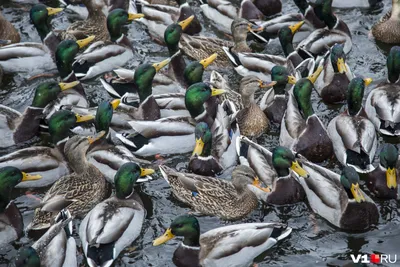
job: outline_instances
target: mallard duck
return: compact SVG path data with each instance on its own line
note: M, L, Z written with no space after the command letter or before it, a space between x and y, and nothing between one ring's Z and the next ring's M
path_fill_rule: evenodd
M398 119L400 112L399 102L400 98L400 87L398 84L400 71L397 65L400 59L400 46L395 46L391 48L387 60L388 78L386 82L380 84L369 93L365 105L365 110L369 118L373 123L377 131L384 135L391 136L399 136L400 134Z
M11 43L19 43L20 41L20 36L18 32L12 24L3 16L1 12L0 13L0 27L2 30L2 32L0 34L0 40L5 40L10 41L6 43L8 44ZM1 44L0 44L1 47L3 45Z
M321 162L332 156L333 152L332 144L325 127L313 110L310 99L313 88L313 84L320 74L322 70L322 66L320 66L315 73L307 78L302 78L296 82L296 85L289 92L289 98L286 111L281 124L279 141L281 146L287 147L301 154L313 162Z
M270 121L280 124L287 107L287 99L286 86L289 84L294 85L296 82L296 78L289 73L288 69L282 66L276 65L271 70L271 81L276 82L271 89L268 90L262 97L258 104Z
M279 146L275 147L272 152L243 136L241 136L237 141L237 152L239 156L240 164L248 166L252 168L263 183L272 189L270 193L265 193L262 198L263 202L274 205L285 205L297 203L305 200L305 193L302 187L297 181L297 176L307 177L307 173L299 164L296 157L290 149Z
M168 167L161 165L159 168L165 180L169 183L173 195L179 200L188 205L198 213L205 215L209 215L216 216L225 220L237 220L245 217L258 206L258 199L252 188L255 190L268 191L268 189L260 187L260 181L254 172L250 167L242 165L237 166L233 171L232 176L232 181L186 173L182 173L175 171Z
M7 166L0 168L0 196L1 200L0 205L0 226L2 230L0 232L0 245L4 245L16 240L22 236L23 232L23 223L22 216L19 210L15 204L11 199L11 193L16 185L23 181L28 181L40 179L42 177L39 175L31 175L22 171L15 167Z
M319 19L317 15L315 13L314 8L310 5L309 4L307 0L294 0L294 2L304 16L304 19L307 25L313 30L319 29L321 28L325 28L326 25L324 21Z
M397 10L400 8L400 4L398 1L392 0L392 6L391 10L387 13L376 23L375 23L371 29L371 33L376 40L384 43L393 44L400 44L400 34L397 30L400 24L399 18L393 10Z
M54 214L57 214L62 209L67 208L71 213L73 217L83 217L96 205L105 198L108 191L108 185L104 176L99 170L87 161L86 156L86 152L91 144L102 137L106 133L103 131L95 136L83 137L79 136L75 136L71 138L65 143L64 152L70 166L74 173L60 178L46 193L41 203L40 207L35 210L34 216L32 221L28 227L29 230L38 230L45 229L50 227L54 218Z
M231 30L234 42L223 40L218 38L214 38L199 36L192 36L185 34L182 35L180 43L180 48L182 52L190 58L196 60L200 60L207 57L216 52L219 56L214 63L216 66L223 67L227 66L229 64L229 60L227 56L223 54L223 47L230 47L230 50L236 53L241 52L251 52L250 48L246 42L247 34L252 31L255 35L255 32L262 30L262 27L257 26L251 23L244 19L235 19L232 23Z
M126 63L133 58L133 49L129 40L122 32L122 26L126 24L129 21L143 17L143 14L130 14L122 9L116 9L111 11L107 17L107 27L111 42L99 41L94 43L85 50L82 54L77 56L72 64L72 67L77 77L82 80L87 80L105 72L110 71Z
M278 36L285 55L284 57L265 54L251 53L237 53L232 50L232 48L224 47L223 49L238 74L242 76L255 75L263 79L267 80L271 79L270 74L272 68L276 65L292 68L296 67L304 61L303 57L299 55L298 51L294 49L292 42L294 34L301 28L305 21L300 22L290 26L285 26L280 29L278 33ZM310 55L303 53L310 57Z
M345 54L349 53L352 47L352 39L350 31L346 23L343 21L332 12L332 0L318 0L314 8L314 12L321 21L324 21L328 28L329 29L324 28L315 30L305 39L299 44L297 48L301 49L310 53L314 55L324 55L330 47L338 43L344 44L343 50Z
M155 171L151 169L142 169L136 163L128 162L120 167L115 176L115 182L116 194L98 204L86 215L81 224L79 230L79 235L82 242L83 250L88 262L89 266L110 266L125 247L129 246L140 235L146 214L146 211L139 196L134 190L134 186L139 177L151 174Z
M47 232L30 247L21 247L18 251L15 260L15 264L20 267L22 266L37 267L41 266L45 267L60 266L77 266L77 258L76 243L74 237L72 236L73 232L72 217L68 210L62 210L56 219L56 223L49 228Z
M310 162L305 159L299 161L303 167L310 175L306 178L299 177L299 181L305 190L309 205L313 211L338 228L348 231L365 231L378 223L379 219L379 212L377 206L371 198L360 189L359 182L360 181L358 173L351 167L344 167L341 176L325 168Z
M0 105L1 131L2 138L0 143L0 147L7 147L30 140L32 138L38 134L40 122L43 110L48 103L55 100L60 92L74 87L79 83L77 80L76 82L66 83L62 83L50 82L41 84L36 88L34 98L31 105L27 107L23 114L15 110L3 105Z
M329 104L333 104L345 101L347 98L347 88L350 82L354 77L349 67L346 62L346 55L343 50L344 48L344 44L337 44L331 47L330 52L325 58L324 62L319 64L323 65L323 70L318 78L315 83L315 88L321 97L324 102Z
M372 165L377 147L377 138L374 125L366 116L362 103L365 87L373 81L369 78L364 79L360 78L354 78L350 83L348 87L348 95L347 100L348 106L348 110L331 120L327 128L329 136L332 141L333 148L337 159L344 165L351 166L355 168L359 172L369 172L374 169Z
M240 84L239 91L242 97L244 108L239 111L236 116L237 121L240 129L241 134L250 138L258 138L262 134L269 130L270 123L268 118L257 104L254 99L254 94L258 89L271 87L275 85L277 82L266 83L255 76L247 76L242 79Z
M176 266L239 266L250 266L255 258L272 247L277 243L290 235L292 228L280 223L246 223L226 226L217 228L200 235L200 228L198 220L194 216L188 215L183 215L174 219L170 226L163 235L153 241L153 246L158 246L172 239L176 236L184 238L175 251L172 260ZM234 248L231 244L235 244Z
M398 151L397 147L391 144L384 144L380 152L379 157L380 158L379 165L371 172L367 174L367 182L366 184L371 193L378 198L393 199L397 199L399 194L398 190L400 182L399 177L399 173L397 168L398 158Z
M0 47L0 65L5 73L27 72L31 74L35 73L39 70L51 70L56 68L52 58L56 47L58 43L57 38L52 34L51 27L49 24L50 16L60 12L63 9L57 8L50 8L40 4L32 7L30 11L30 17L35 27L42 39L44 43L36 43L30 42L18 43Z

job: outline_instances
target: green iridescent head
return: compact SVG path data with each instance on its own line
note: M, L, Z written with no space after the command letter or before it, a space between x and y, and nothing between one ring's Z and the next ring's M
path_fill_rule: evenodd
M334 70L335 73L343 73L347 72L347 68L345 64L346 60L346 55L344 52L344 44L335 44L331 49L330 57L332 66Z
M120 103L120 99L116 99L114 100L101 102L98 106L95 118L95 124L96 130L97 132L104 131L107 133L111 124L111 122L114 110L117 108Z
M397 169L398 155L398 151L397 147L392 144L384 144L379 156L380 156L380 165L385 169L386 173L386 177L387 187L392 189L396 189L398 185L397 184Z
M167 27L164 33L164 40L169 50L171 56L178 51L179 51L179 44L181 36L184 31L190 24L194 18L194 16L190 16L190 17L182 21L178 22L172 24Z
M273 86L275 94L283 94L285 93L285 89L288 83L293 84L297 83L296 82L296 78L294 76L290 75L289 71L285 67L277 65L271 69L271 81L273 81L278 82Z
M300 176L305 177L309 174L299 165L299 164L296 159L295 156L291 150L285 147L279 146L277 146L272 152L272 163L274 167L277 172L279 177L284 177L289 175L290 173L290 169Z
M306 119L310 116L314 114L314 113L311 102L311 96L312 90L314 86L312 82L307 78L303 78L298 81L294 87L293 92L293 94L298 104L299 109L304 119Z
M351 80L348 86L347 97L348 111L350 115L354 116L359 112L362 107L362 102L364 95L365 87L371 83L372 79L368 78L364 79L358 77Z
M152 174L155 171L151 169L143 169L137 164L133 162L127 162L120 167L116 173L114 179L116 191L116 196L121 199L124 199L130 196L134 191L134 185L140 177Z
M51 82L43 83L36 87L34 98L32 102L32 107L44 108L51 102L57 99L58 95L64 90L67 90L79 84L79 81L73 81L75 82L67 83L61 83Z
M48 124L50 134L52 138L54 144L56 144L60 141L66 138L70 135L70 129L76 126L77 123L92 120L95 116L87 115L83 116L72 112L68 110L61 110L54 113L50 118Z
M189 86L195 83L201 82L203 79L203 74L205 69L217 58L217 54L215 53L209 57L200 61L196 61L189 63L186 67L184 71L184 77L185 81L187 84Z
M204 112L205 109L204 104L208 101L210 97L219 95L225 92L224 90L220 89L211 88L208 84L201 82L191 85L187 90L185 96L185 105L187 109L193 118L195 118Z
M204 157L210 156L211 155L212 145L212 134L210 129L207 123L203 122L201 122L196 125L195 130L195 138L196 144L192 155L196 155Z
M153 246L157 246L162 244L172 239L176 236L180 236L184 237L183 243L188 246L199 246L200 228L198 221L194 216L190 215L183 215L178 217L172 222L170 226L163 235L153 241Z
M387 63L388 79L390 83L394 83L397 81L398 81L400 74L400 46L395 46L393 47L392 47L387 58Z
M353 199L357 202L359 203L365 201L365 198L359 186L359 180L360 182L359 176L355 169L352 167L345 167L342 172L340 179L341 183L348 193L349 197Z
M31 247L21 247L18 251L15 259L15 263L16 267L41 267L40 258L36 250Z
M296 5L300 10L303 15L305 14L305 12L309 6L308 1L306 0L294 0L294 2Z
M335 25L337 23L337 19L335 15L333 14L332 9L332 4L333 0L317 0L314 6L314 11L319 20L324 21L329 28L330 29L332 29Z
M289 56L290 53L294 52L293 42L293 38L295 34L301 27L304 23L304 20L300 22L290 26L283 26L278 32L278 37L284 53L286 57Z
M46 7L45 5L41 4L36 4L31 8L30 13L30 18L42 40L52 31L51 25L50 24L51 18L50 16L58 13L62 11L64 9L60 8L54 8Z
M110 35L111 41L115 41L120 38L123 33L122 30L124 25L128 24L128 22L133 20L136 19L144 17L143 14L130 14L123 9L117 8L119 9L115 9L108 14L107 19L107 28Z

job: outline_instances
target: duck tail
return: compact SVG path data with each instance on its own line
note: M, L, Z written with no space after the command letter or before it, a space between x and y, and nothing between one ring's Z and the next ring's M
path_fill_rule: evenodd
M227 56L231 62L235 67L241 66L242 64L238 56L235 52L232 51L232 48L230 48L223 46L222 48Z

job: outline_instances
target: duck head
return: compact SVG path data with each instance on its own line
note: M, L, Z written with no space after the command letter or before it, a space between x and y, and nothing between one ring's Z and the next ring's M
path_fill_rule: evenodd
M97 132L104 131L108 133L112 118L114 110L118 107L121 101L120 99L114 99L116 100L109 101L105 101L99 104L96 112L95 121L95 127Z
M21 247L18 251L15 260L15 265L18 267L41 267L40 258L37 252L34 248L30 247Z
M363 101L365 87L371 83L373 79L369 78L365 78L365 79L357 77L351 80L348 86L347 97L347 102L349 115L354 116L359 113L362 107L362 99Z
M214 62L217 57L218 53L214 53L213 55L200 61L194 61L188 64L186 67L184 71L184 77L185 81L189 86L195 83L197 83L203 81L203 74L205 69L213 62Z
M236 49L240 47L242 49L248 48L246 41L248 33L251 32L253 33L258 32L263 30L263 27L255 25L251 23L245 19L241 18L237 18L232 22L231 27L231 31L235 45Z
M143 177L154 173L154 169L143 169L137 164L133 162L127 162L121 166L116 173L114 179L116 192L116 196L120 199L125 199L131 196L134 191L134 186L140 177Z
M30 13L30 18L43 42L45 38L52 30L50 23L51 19L51 16L56 14L62 11L64 9L60 8L54 8L48 7L42 4L36 4L31 8Z
M195 130L195 143L196 141L195 147L192 154L193 156L195 155L203 157L207 157L207 156L211 155L212 143L212 134L210 129L207 123L203 122L201 122L196 125Z
M284 177L289 175L290 173L289 168L293 171L299 176L304 178L308 176L308 173L301 167L292 151L286 147L278 146L273 150L272 155L272 163L274 167L277 172L279 177Z
M60 76L63 78L67 77L72 71L72 64L75 60L75 57L79 51L79 49L84 47L90 44L90 42L94 40L95 36L90 36L86 38L78 41L68 40L63 41L58 45L55 53L55 57L56 63Z
M293 38L295 34L301 27L304 23L304 21L302 21L290 26L285 26L281 28L278 32L278 37L284 53L287 58L291 53L295 51L293 45Z
M58 96L60 92L70 89L74 87L80 83L79 81L73 81L75 82L65 83L61 83L51 82L43 83L36 87L34 98L31 105L33 107L41 108L45 108L49 103L57 99Z
M331 48L330 57L331 63L335 73L340 73L342 74L347 72L348 71L345 63L346 59L346 55L344 52L344 44L336 44Z
M180 39L184 30L188 27L195 17L193 15L188 18L182 21L175 23L172 24L167 27L164 33L164 40L169 50L171 56L177 52L179 51L179 45Z
M291 84L295 84L297 80L294 76L290 75L289 71L285 67L277 65L271 69L271 80L276 82L277 83L273 86L275 94L285 94L285 89L288 83Z
M398 82L400 74L400 46L395 46L393 47L392 47L387 58L388 82L389 81L390 83L394 83Z
M184 237L183 244L194 247L200 247L199 241L200 235L200 228L198 220L192 215L183 215L178 217L171 223L169 228L166 230L164 234L153 241L153 246L157 246L163 244L172 239L176 236Z
M396 169L398 158L398 149L392 144L385 144L382 149L379 156L380 158L380 164L386 171L386 175L387 187L390 189L396 189L397 187L397 182Z
M324 21L330 30L331 29L335 26L337 22L337 17L333 14L332 10L332 6L333 0L317 0L314 7L314 11L319 20Z
M262 88L269 88L275 85L276 83L275 81L268 83L265 82L259 79L258 77L254 76L247 76L242 79L240 84L239 91L242 97L243 105L248 108L251 104L255 102L254 97L255 92Z
M225 90L221 89L211 88L208 84L201 82L192 85L188 88L185 94L185 105L187 109L193 118L195 118L205 112L205 108L204 104L213 96L216 96L225 93Z
M124 9L118 9L120 8L116 9L115 9L108 14L107 19L107 28L110 35L111 41L115 42L116 41L122 36L122 29L124 25L128 24L128 22L133 20L136 19L142 18L145 16L142 14L134 14L126 12Z
M365 198L359 186L359 180L360 182L359 176L355 169L352 167L345 167L342 172L340 179L341 184L342 184L347 192L350 199L354 199L356 202L360 203L365 201Z

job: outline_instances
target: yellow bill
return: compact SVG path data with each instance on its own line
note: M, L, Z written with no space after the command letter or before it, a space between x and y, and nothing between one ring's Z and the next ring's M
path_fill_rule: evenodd
M387 187L391 189L393 189L397 188L397 184L396 169L394 168L388 168L386 172Z
M62 9L64 8L54 8L48 7L46 8L48 12L48 14L49 16L54 15L64 10Z
M129 13L128 16L128 21L133 21L131 20L139 19L145 17L145 15L140 13L138 14Z
M357 184L352 184L351 187L351 192L353 196L356 201L357 202L359 203L365 201L365 198L359 187L359 186L358 182Z
M156 69L156 73L157 72L164 67L170 63L171 59L169 58L166 59L158 63L154 63L152 66Z
M83 115L77 114L75 115L76 117L76 122L83 122L87 121L92 120L96 117L92 115Z
M153 246L157 246L163 244L168 241L174 238L175 236L176 235L172 234L172 231L169 227L164 234L153 241Z
M293 161L292 164L291 169L301 177L306 178L308 177L308 172L302 168L298 162L299 161Z
M372 83L373 79L371 78L365 78L364 80L365 86L367 86Z
M219 54L215 53L213 54L209 57L200 61L199 63L202 65L203 65L204 68L206 68L213 62L214 62L218 55Z
M188 18L184 20L179 22L178 24L181 26L182 30L185 30L190 24L193 20L194 19L194 15L193 15Z
M252 184L253 185L259 189L265 192L271 192L271 189L269 187L265 187L265 188L261 186L261 184L259 178L256 176L254 179L254 180Z
M211 88L212 94L210 95L215 96L220 95L227 92L225 91L227 90L221 89L212 88L212 90Z
M301 27L304 23L304 21L302 21L300 22L290 26L289 27L293 35L294 34L301 28Z
M34 175L23 172L22 173L23 176L22 181L29 181L41 179L43 177L40 175Z
M62 91L70 89L78 85L79 84L81 83L78 81L72 81L74 82L66 83L62 83L64 82L59 83L59 87L60 87Z
M204 143L202 139L201 138L197 139L196 137L196 142L195 147L192 154L193 156L196 155L201 155L203 151L205 143L204 145Z
M323 66L319 66L315 72L308 77L309 80L314 84L316 80L317 80L323 69Z
M290 75L289 77L288 75L288 83L290 84L294 84L292 85L296 84L297 80L294 76Z
M111 101L111 103L113 110L116 110L119 105L121 101L120 99L115 99Z
M78 44L79 48L81 48L85 47L96 38L95 37L93 34L92 36L90 36L84 39L78 40L75 42Z
M106 133L105 131L100 131L97 135L93 136L89 136L88 139L89 143L91 144L98 140L102 138Z
M141 168L141 172L140 176L142 177L153 174L155 171L155 170L148 168L149 169L143 168Z
M339 58L337 61L337 66L339 73L345 73L347 72L347 68L343 58Z

